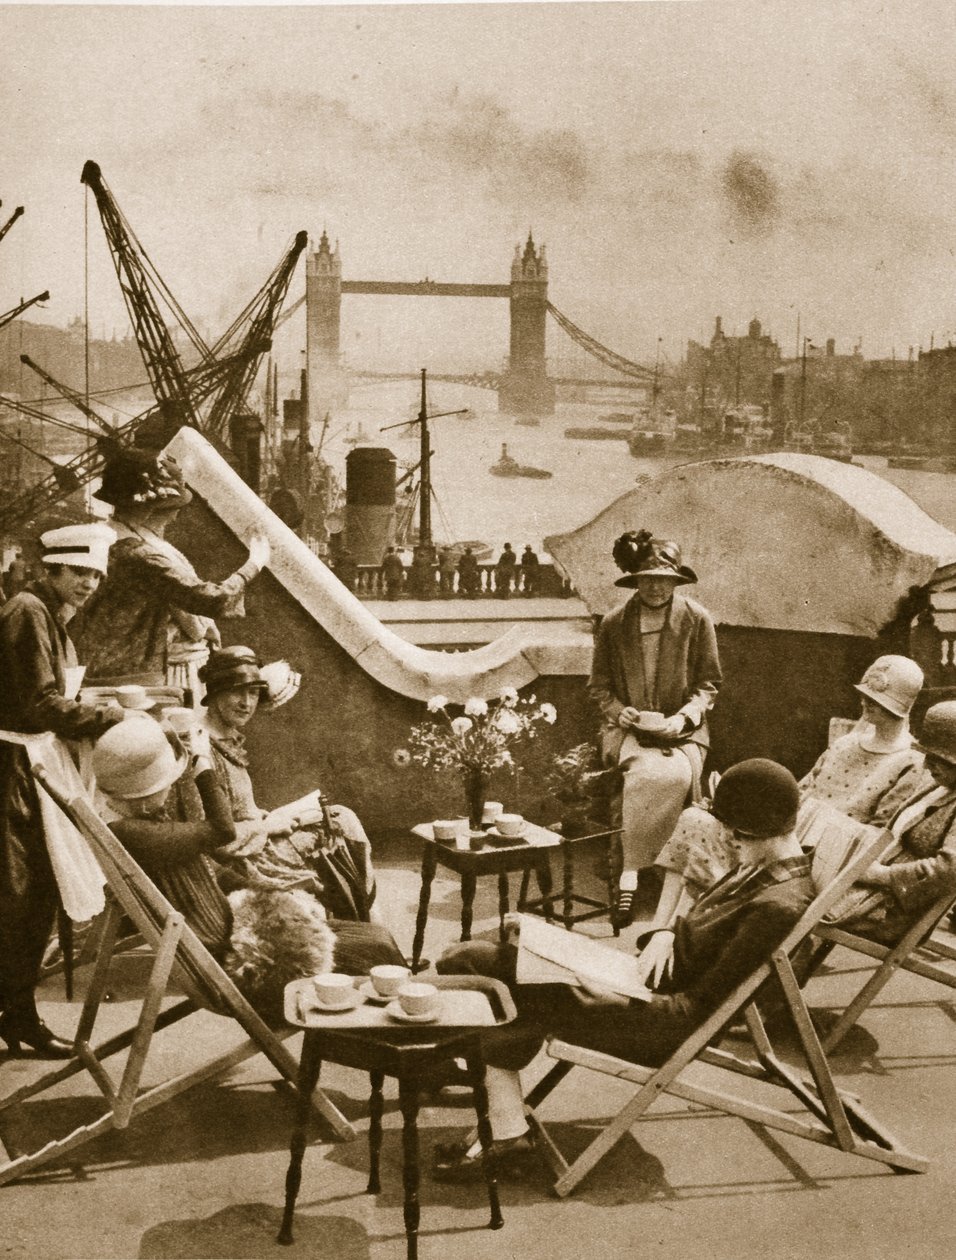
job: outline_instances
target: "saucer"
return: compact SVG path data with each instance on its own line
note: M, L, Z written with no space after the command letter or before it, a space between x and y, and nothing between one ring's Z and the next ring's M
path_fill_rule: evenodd
M306 1008L325 1013L345 1012L353 1009L362 1003L362 997L354 988L345 1001L333 1004L326 1003L320 1000L314 992L304 994Z
M369 1001L375 1004L382 1005L392 1002L394 1000L393 996L384 996L378 993L371 981L368 980L359 986L358 992Z
M523 820L517 832L512 834L506 834L498 830L497 826L492 827L488 833L502 840L509 841L515 841L519 840L523 837L527 827L527 821Z
M401 1023L420 1024L436 1022L440 1016L437 1010L418 1015L408 1014L402 1007L399 1000L394 999L385 1008L385 1014Z

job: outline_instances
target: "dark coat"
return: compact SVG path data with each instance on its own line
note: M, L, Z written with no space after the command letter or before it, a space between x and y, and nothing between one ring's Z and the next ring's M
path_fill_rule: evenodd
M679 592L675 592L661 633L657 677L657 697L661 709L667 717L683 710L693 724L686 741L709 747L706 712L717 693L722 678L713 621L705 608ZM616 764L625 732L617 723L618 716L627 705L644 711L655 707L644 676L643 659L638 644L642 604L636 594L627 603L604 617L597 631L588 690L603 715L602 754L607 764ZM700 692L701 702L689 703Z
M0 741L0 1004L15 1004L35 987L43 952L51 930L58 895L43 835L36 787L24 749ZM96 738L120 719L105 709L65 698L65 669L76 664L76 655L61 614L59 599L43 581L32 583L0 608L0 728L26 734L50 731L64 739Z

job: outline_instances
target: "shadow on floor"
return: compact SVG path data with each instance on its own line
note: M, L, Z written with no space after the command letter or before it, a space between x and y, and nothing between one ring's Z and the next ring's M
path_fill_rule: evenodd
M165 1221L151 1227L142 1237L138 1254L139 1260L193 1260L196 1256L209 1260L267 1260L271 1257L309 1256L319 1260L368 1260L370 1249L367 1233L356 1221L346 1217L331 1215L297 1215L294 1225L294 1244L285 1247L276 1241L283 1213L280 1208L262 1203L233 1204L206 1218Z

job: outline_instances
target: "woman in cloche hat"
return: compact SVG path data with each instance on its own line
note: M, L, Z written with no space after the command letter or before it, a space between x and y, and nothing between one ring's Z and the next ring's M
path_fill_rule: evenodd
M706 716L716 698L721 676L714 625L707 609L678 592L678 587L696 582L696 573L683 563L678 545L644 530L625 533L615 541L612 555L624 575L615 585L636 591L629 601L604 617L597 631L588 690L603 715L602 756L607 766L620 766L624 773L622 790L623 862L617 910L617 925L624 926L633 919L638 871L652 866L689 799L699 799L701 770L709 741Z
M77 700L78 680L77 655L66 625L73 613L91 597L106 571L113 531L103 524L73 525L47 531L41 537L44 574L10 599L0 611L0 729L32 736L46 731L71 742L94 738L123 720L124 711L116 702L93 706ZM50 937L59 898L44 838L41 806L25 748L0 741L0 1036L14 1054L25 1044L41 1057L70 1057L71 1045L53 1034L36 1012L35 993L43 954Z
M197 692L197 670L208 657L210 644L219 645L219 633L212 618L228 614L237 604L246 587L270 561L270 546L264 535L254 534L249 541L249 558L235 573L220 582L204 582L184 555L165 536L181 510L193 498L174 459L154 450L130 448L117 451L107 464L96 497L114 507L113 525L119 538L111 552L108 576L76 625L76 641L90 681L101 683L140 683L153 686L166 684Z
M902 805L927 784L922 755L914 744L908 717L923 685L923 672L913 659L889 654L872 662L855 688L861 697L862 717L850 732L834 740L800 782L801 802L796 835L805 847L812 847L827 822L839 823L832 810L866 826L887 827ZM692 806L684 810L674 831L655 863L663 872L663 887L653 919L654 928L667 930L696 900L703 890L736 866L737 857L730 832L707 808ZM657 983L671 964L664 930L651 943L656 956L649 960L649 983Z

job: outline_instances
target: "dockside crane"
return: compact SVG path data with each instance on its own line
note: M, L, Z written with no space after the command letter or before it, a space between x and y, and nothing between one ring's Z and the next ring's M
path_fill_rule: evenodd
M298 260L307 245L308 237L304 230L296 234L292 244L257 294L247 305L217 344L228 345L240 329L245 329L241 346L263 346L262 354L269 348L278 316ZM249 356L242 366L232 373L212 403L201 426L205 432L223 437L229 434L229 423L233 416L245 410L249 391L258 371L262 353Z
M126 423L95 439L81 454L59 468L75 475L78 488L92 481L100 472L107 457L118 448L133 445L137 438L154 426L162 425L165 419L164 407L157 404ZM7 531L28 521L43 508L63 497L62 476L50 475L0 506L0 531ZM200 403L221 387L226 376L242 363L245 355L264 352L259 345L235 354L200 364L185 374L193 399Z
M18 317L22 312L38 303L48 301L50 297L49 291L45 291L41 293L21 302L18 306L3 314L0 314L0 329Z
M199 428L198 418L181 358L163 318L149 282L146 256L103 178L99 164L88 160L82 169L81 180L93 193L137 342L169 437L183 425Z
M15 223L24 213L24 206L17 206L9 219L0 229L0 240L1 242ZM0 206L2 206L2 201L0 201Z

